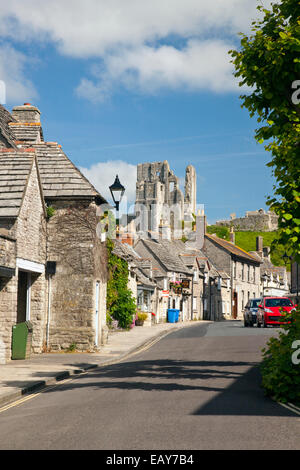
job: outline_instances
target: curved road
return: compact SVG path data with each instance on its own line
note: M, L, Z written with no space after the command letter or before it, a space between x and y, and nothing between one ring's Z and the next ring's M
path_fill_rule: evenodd
M276 334L276 329L244 328L240 321L227 321L184 328L170 334L147 350L143 351L120 363L98 369L40 393L21 404L0 413L0 449L52 449L158 450L247 449L299 449L299 414L288 409L265 397L260 387L260 377L257 365L261 358L261 350L270 336Z

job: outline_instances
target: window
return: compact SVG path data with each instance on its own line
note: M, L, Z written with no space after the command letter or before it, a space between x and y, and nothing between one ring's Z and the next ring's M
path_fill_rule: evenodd
M259 299L254 299L253 301L252 299L250 306L253 308L258 308L259 303L260 305L261 300Z
M276 307L291 306L293 305L291 301L289 299L285 298L276 298L272 299L266 299L265 304L266 307Z
M242 280L244 280L244 275L245 267L244 263L242 263Z
M236 279L236 263L237 262L233 261L233 278Z

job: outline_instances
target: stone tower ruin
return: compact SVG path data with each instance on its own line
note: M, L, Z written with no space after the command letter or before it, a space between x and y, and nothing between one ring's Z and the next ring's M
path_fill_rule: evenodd
M135 208L136 222L136 230L138 234L149 232L155 237L155 235L159 236L161 227L169 226L173 238L181 238L182 234L182 229L185 225L187 221L191 222L196 211L196 172L194 167L190 165L186 168L185 183L185 195L179 187L179 179L170 168L169 164L166 160L163 162L155 162L138 164L137 169L136 198ZM164 233L168 233L165 229Z

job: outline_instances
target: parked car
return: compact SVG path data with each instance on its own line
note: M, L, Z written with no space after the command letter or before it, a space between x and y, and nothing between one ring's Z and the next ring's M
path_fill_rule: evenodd
M251 327L255 324L257 320L257 316L258 306L259 305L261 304L262 300L261 298L253 298L248 301L245 307L243 317L244 315L244 326L246 327L250 326Z
M261 303L258 307L257 316L257 328L262 326L267 327L268 325L279 326L282 322L280 318L284 312L291 312L296 307L291 301L288 297L264 297Z

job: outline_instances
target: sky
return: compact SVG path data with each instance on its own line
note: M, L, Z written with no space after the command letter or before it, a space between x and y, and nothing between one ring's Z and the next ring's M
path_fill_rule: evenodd
M228 50L239 48L240 38L238 32L249 34L252 20L258 17L257 5L269 6L271 1L241 0L151 0L32 0L0 0L0 82L5 84L5 106L11 111L14 106L30 101L40 109L45 140L59 142L68 156L92 182L102 195L110 200L109 187L117 174L125 187L129 210L135 199L136 165L141 163L167 160L183 187L186 165L193 164L197 174L197 204L204 204L208 223L230 218L231 212L243 217L248 210L267 209L266 198L272 194L275 181L267 164L271 156L253 139L257 123L241 105L240 94L249 92L238 87Z

